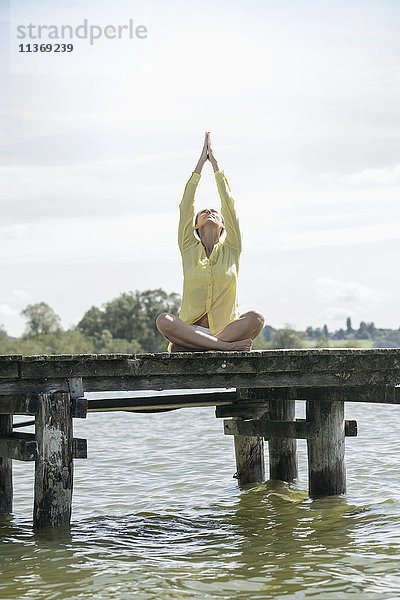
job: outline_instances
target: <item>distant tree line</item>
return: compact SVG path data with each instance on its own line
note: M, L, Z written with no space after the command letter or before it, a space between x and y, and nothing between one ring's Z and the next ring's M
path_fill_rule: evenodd
M351 319L349 316L346 321L346 328L341 328L335 331L330 332L326 324L321 327L314 328L309 325L305 331L296 331L290 328L280 329L275 329L268 325L264 327L262 333L266 341L270 343L271 347L278 348L325 347L330 347L330 340L335 341L341 340L347 343L342 346L361 346L361 343L357 344L357 341L369 341L371 347L379 348L382 347L400 347L400 327L396 330L391 329L377 328L373 322L369 323L361 321L357 330L352 327Z
M162 289L126 292L99 307L93 306L87 311L77 325L65 330L61 326L61 319L46 302L28 305L21 313L26 319L26 328L22 337L17 339L8 336L4 328L0 325L0 354L25 354L102 353L127 353L160 352L166 351L167 341L157 330L155 322L157 315L163 312L177 313L180 305L180 297L177 293L168 294Z
M178 293L167 294L163 289L126 292L99 307L93 306L85 313L79 323L64 331L61 325L61 319L49 305L44 302L29 305L20 313L26 319L26 329L21 338L14 338L8 335L3 326L0 325L0 354L22 354L119 353L165 352L167 347L167 341L158 331L155 324L156 316L162 312L178 313L181 299ZM254 343L254 349L329 347L339 346L346 347L358 347L367 345L371 347L400 347L400 330L382 329L376 328L374 324L361 321L358 329L353 329L349 316L346 322L346 327L330 332L326 324L321 328L307 327L305 331L296 331L289 326L281 329L266 325Z

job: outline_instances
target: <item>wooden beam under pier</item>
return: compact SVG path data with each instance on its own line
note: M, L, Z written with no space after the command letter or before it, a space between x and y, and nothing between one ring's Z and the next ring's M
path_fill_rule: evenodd
M10 459L24 461L35 461L38 457L38 445L35 439L28 440L16 438L11 433L10 437L0 437L0 457L3 459Z
M73 438L73 459L87 459L87 439L83 438ZM34 433L16 432L11 433L11 439L15 440L36 441L36 437Z
M341 388L392 385L400 384L400 349L310 349L306 350L275 350L244 352L213 352L193 353L126 355L64 355L21 357L0 357L0 395L62 391L70 393L69 380L82 378L84 391L151 390L209 388ZM396 394L395 402L400 402Z
M298 419L291 421L273 421L266 419L250 419L246 420L236 419L228 419L224 421L224 433L228 435L259 436L268 439L282 438L295 439L307 439L315 437L315 428L313 423L309 422L305 419ZM345 437L356 437L358 433L356 420L345 420Z
M0 414L31 415L36 415L38 408L38 397L34 394L16 394L12 395L4 395L0 396Z
M210 392L191 394L171 394L152 396L124 398L97 398L88 400L88 412L127 411L144 412L158 410L170 410L182 408L231 405L231 404L237 396L235 389L234 391L218 392Z

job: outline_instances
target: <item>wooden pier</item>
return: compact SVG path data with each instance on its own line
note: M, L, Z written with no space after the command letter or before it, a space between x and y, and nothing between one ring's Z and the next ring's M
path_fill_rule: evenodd
M357 436L357 422L344 420L344 402L400 403L400 349L311 349L307 350L276 350L244 352L211 352L175 354L109 355L0 356L0 514L12 512L12 460L35 461L35 480L33 522L36 528L70 523L73 480L73 459L87 457L87 440L73 437L73 418L86 418L88 411L105 411L162 412L186 407L215 406L217 418L223 418L224 433L233 436L236 456L236 477L240 485L265 481L264 440L268 441L270 478L291 482L297 478L297 439L307 439L309 474L309 492L311 497L340 494L346 492L345 451L345 436ZM152 396L87 400L84 392L136 392L141 390L154 390ZM13 415L29 415L34 417L35 433L23 433L20 426L13 425ZM295 418L295 400L306 401L306 420ZM158 390L173 392L157 396ZM190 393L194 389L203 389L201 393ZM173 390L188 391L177 394Z

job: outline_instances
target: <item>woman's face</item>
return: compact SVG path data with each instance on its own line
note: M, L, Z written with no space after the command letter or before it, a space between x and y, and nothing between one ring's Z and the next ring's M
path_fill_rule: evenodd
M218 226L220 232L224 227L224 221L222 215L215 209L211 208L207 208L200 211L197 215L197 221L195 225L195 229L197 230L203 226L208 223L212 223Z

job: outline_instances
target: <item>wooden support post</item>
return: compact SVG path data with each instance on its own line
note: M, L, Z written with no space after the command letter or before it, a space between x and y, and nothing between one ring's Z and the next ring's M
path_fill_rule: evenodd
M239 486L251 483L265 482L264 439L260 436L250 436L234 435L234 442L236 462L236 472L234 476L238 481ZM239 401L245 401L249 398L252 398L253 392L252 388L238 388L236 394ZM238 423L243 420L243 416L239 416L233 420ZM261 414L265 414L268 409L266 405Z
M269 478L275 480L280 480L288 482L294 481L298 476L297 447L297 443L296 439L282 438L272 438L268 440L269 450ZM295 401L287 398L271 399L269 402L269 419L275 421L295 421Z
M323 390L319 400L307 401L307 420L313 424L314 434L307 442L308 448L309 491L310 497L344 494L346 490L345 447L344 402L323 400Z
M65 392L39 393L39 406L36 421L35 433L38 444L39 456L36 462L35 477L35 490L33 523L36 528L69 524L71 513L73 473L73 447L71 401L70 394Z
M0 514L11 513L12 511L13 490L12 473L12 459L1 457L0 460ZM4 414L0 414L0 437L9 437L12 433L12 422L13 418L12 415Z
M261 482L265 481L264 445L263 438L250 436L234 435L234 442L236 461L236 472L234 477L238 479L239 486L249 483Z

